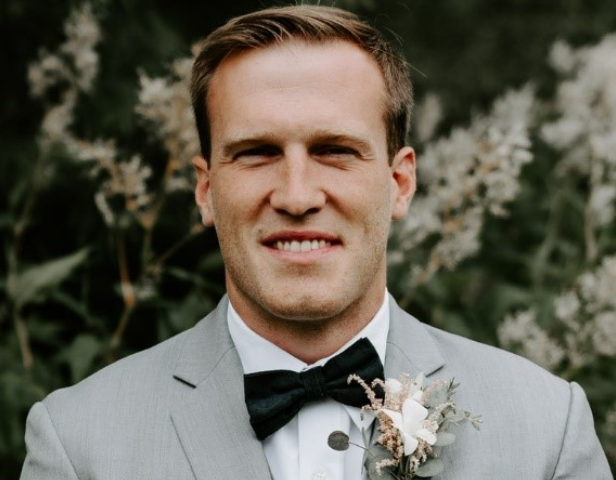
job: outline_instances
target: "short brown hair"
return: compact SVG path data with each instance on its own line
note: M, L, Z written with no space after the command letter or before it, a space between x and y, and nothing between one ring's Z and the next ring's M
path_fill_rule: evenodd
M380 67L386 88L385 118L388 152L391 157L405 145L410 127L410 118L412 102L412 88L406 62L394 50L391 44L377 30L361 20L354 14L338 8L322 6L299 5L270 8L234 18L214 31L203 40L193 66L191 85L192 103L203 156L209 159L211 152L210 125L207 106L207 100L211 80L217 68L227 56L234 53L261 48L291 40L299 40L315 43L322 43L339 40L348 41L358 46L372 57Z

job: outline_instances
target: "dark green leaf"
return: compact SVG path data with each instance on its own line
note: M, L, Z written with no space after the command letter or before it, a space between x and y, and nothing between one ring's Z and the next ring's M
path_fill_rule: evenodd
M70 255L56 259L28 268L19 274L14 285L14 291L9 292L12 297L17 308L21 308L26 304L39 299L46 291L54 287L69 277L74 270L86 260L88 253L88 249L84 248Z
M418 477L432 477L441 473L444 469L444 463L441 459L435 458L437 459L430 459L428 460L418 468L416 473Z
M98 339L92 335L88 334L82 334L77 337L65 353L65 357L71 370L71 377L74 384L84 378L89 371L96 356L100 353L102 345Z
M437 438L436 443L433 445L437 447L442 447L451 445L455 442L456 438L455 434L447 432L441 432L436 434Z

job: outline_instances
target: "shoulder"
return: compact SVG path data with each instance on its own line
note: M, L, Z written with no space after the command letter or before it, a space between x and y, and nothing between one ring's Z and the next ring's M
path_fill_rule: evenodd
M143 399L151 403L165 401L164 392L177 386L178 381L173 377L183 351L195 336L205 335L209 316L203 319L193 327L147 349L118 360L74 385L57 390L48 395L43 402L52 417L67 415L73 416L77 411L91 414L97 409L104 411L108 405L118 406Z
M434 375L455 379L456 383L460 383L460 399L469 399L471 404L478 404L477 411L485 416L491 416L495 420L528 424L531 429L534 422L541 421L547 430L554 428L563 429L567 422L573 389L583 394L578 384L572 384L519 355L426 325L423 326L433 340L444 360L444 367Z
M412 333L422 337L423 348L434 353L440 360L442 367L438 373L454 376L461 383L473 383L493 391L497 385L499 392L516 391L518 395L532 395L540 390L542 397L552 395L567 402L570 388L569 382L565 381L525 358L499 348L472 340L423 323L400 309L400 318Z
M568 417L572 393L572 385L533 363L515 354L456 335L422 323L407 313L398 309L392 323L395 335L394 344L406 354L411 364L419 366L418 370L428 374L428 380L444 379L448 381L453 379L459 386L456 395L456 403L476 415L482 415L484 420L481 438L505 436L528 435L532 432L539 433L544 440L557 444L558 438L562 438ZM425 372L421 363L425 357L431 357L430 368ZM523 444L528 439L516 438L516 444ZM517 425L517 430L511 430L511 425Z
M426 325L422 325L443 358L443 367L430 378L454 379L459 385L455 400L458 405L476 415L481 415L483 422L480 432L470 432L468 428L461 432L462 446L451 455L470 456L477 451L498 452L499 461L489 465L493 477L498 477L498 471L518 471L521 478L585 478L609 478L609 468L595 432L592 413L583 389L576 383L558 377L523 357ZM518 459L524 457L528 460L522 469ZM583 472L592 472L589 477Z
M464 368L471 368L479 376L498 377L501 381L506 379L512 381L520 380L526 384L535 381L557 385L561 388L566 388L567 382L527 359L511 352L445 331L428 325L423 326L437 345L442 356L448 364L454 364Z

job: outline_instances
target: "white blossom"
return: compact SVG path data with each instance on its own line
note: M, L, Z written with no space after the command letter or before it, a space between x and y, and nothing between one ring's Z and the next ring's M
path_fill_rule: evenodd
M98 55L95 49L101 38L100 29L95 16L89 3L84 3L81 8L72 13L66 23L64 28L67 39L60 49L72 60L73 67L75 71L75 81L77 86L84 92L90 91L94 80L98 72Z
M169 155L170 167L169 173L166 179L165 188L170 191L177 190L192 190L192 166L190 161L199 151L199 143L197 134L194 124L189 88L192 59L180 59L173 62L170 76L163 78L151 78L144 74L140 74L140 88L138 104L135 109L136 113L153 129L155 134L163 143Z
M543 330L536 322L536 312L531 309L518 312L517 314L508 315L498 329L498 337L500 342L503 347L517 351L528 359L549 370L555 370L565 357L565 350Z
M408 456L414 453L419 444L419 439L423 440L429 445L433 445L436 441L436 436L430 429L426 428L424 424L428 416L428 410L413 398L407 398L403 404L400 412L384 408L377 411L377 416L381 413L389 417L393 423L394 427L399 431L403 441L404 449L404 455Z
M518 91L510 92L495 102L489 115L476 117L468 129L455 128L448 137L429 143L418 161L418 176L420 188L407 217L393 229L393 258L400 257L396 252L408 252L426 242L429 252L427 262L420 268L416 265L411 267L411 285L417 285L425 282L442 267L452 269L461 261L475 254L481 248L480 239L485 213L500 216L507 215L506 204L515 198L519 190L519 177L523 166L531 161L529 131L535 104L533 90L528 86Z
M76 102L76 94L70 91L65 94L62 102L52 107L46 111L42 121L40 129L42 147L46 148L53 143L66 143L71 141L72 137L69 132L69 128L74 121L73 112Z
M43 151L56 142L68 146L74 142L74 137L70 130L79 93L89 91L98 72L98 55L95 50L100 38L100 30L90 4L85 2L81 7L73 11L64 25L66 40L55 52L40 51L38 61L31 63L28 68L28 79L32 96L36 98L45 96L51 88L61 88L60 102L47 104L40 130L40 141Z
M589 201L589 205L594 213L597 226L603 226L608 224L614 219L614 210L616 206L616 185L612 184L598 184L592 191Z
M597 352L602 355L609 356L616 356L616 311L607 311L597 315L594 320L595 328L592 334L592 341Z
M36 98L41 96L50 88L54 86L63 80L70 77L70 71L64 61L58 55L49 53L43 50L39 54L39 61L32 63L28 66L28 80L32 96Z
M581 306L577 295L573 292L566 292L565 294L561 295L555 299L554 304L555 308L556 316L560 321L566 322L570 321L578 312Z
M567 176L573 173L587 177L590 185L588 217L586 221L593 230L611 223L616 213L614 202L616 198L616 100L616 35L607 35L598 45L574 50L562 42L558 42L554 45L551 55L552 64L564 77L558 87L554 109L558 116L556 120L543 126L541 133L543 140L556 149L563 151L563 160L559 163L558 171L560 175Z
M421 103L415 108L414 121L418 140L423 143L431 139L439 124L443 117L443 110L442 103L439 97L433 93L428 93Z
M113 225L118 215L114 210L114 199L123 198L122 208L127 211L133 213L142 225L148 225L152 220L150 210L153 199L148 189L147 180L153 175L150 167L143 164L140 156L134 155L127 161L119 161L102 156L105 160L94 164L93 171L102 178L98 191L95 196L95 203L107 225ZM102 146L100 153L112 153L111 149L107 150ZM95 149L92 153L97 153Z
M103 191L98 191L95 195L94 200L96 205L104 220L106 225L110 226L114 225L115 220L115 216L113 212Z
M549 62L552 67L559 72L565 74L570 73L575 66L576 60L571 48L566 42L560 40L555 42L551 49L549 56Z
M604 258L599 268L594 271L584 272L577 279L572 289L560 295L554 302L557 319L561 321L566 328L563 338L566 348L566 353L569 363L577 368L590 363L599 355L616 357L616 297L614 293L616 289L616 256Z

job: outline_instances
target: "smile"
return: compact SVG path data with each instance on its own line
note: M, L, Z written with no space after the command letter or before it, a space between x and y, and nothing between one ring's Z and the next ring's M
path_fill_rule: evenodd
M273 245L275 249L293 252L305 252L322 249L326 248L331 247L332 243L330 241L313 239L314 240L305 240L299 241L295 240L291 241L276 241Z

